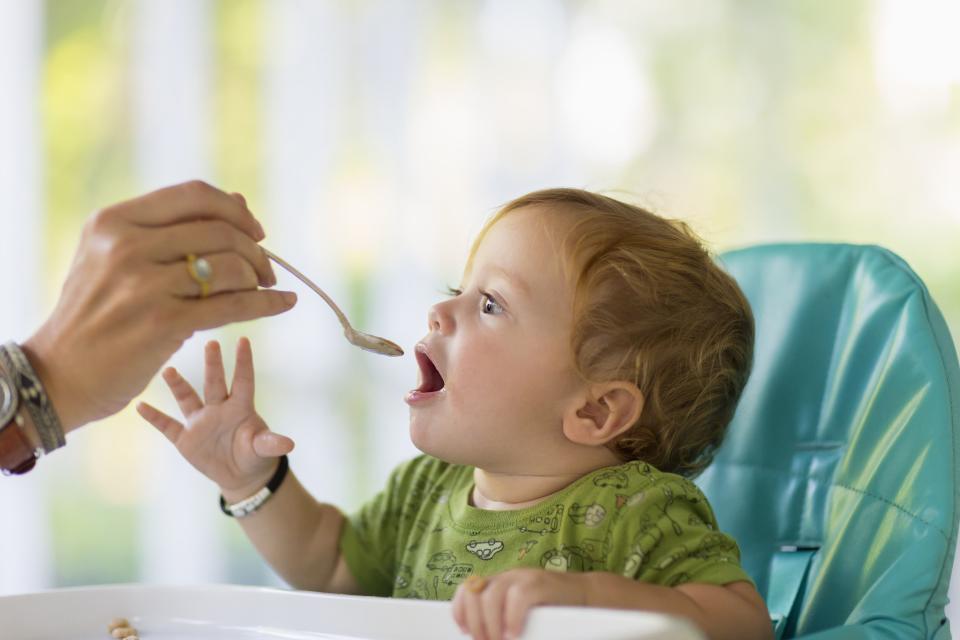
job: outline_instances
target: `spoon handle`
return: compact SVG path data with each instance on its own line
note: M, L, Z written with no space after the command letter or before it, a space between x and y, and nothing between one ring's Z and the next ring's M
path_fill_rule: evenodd
M294 267L278 256L265 248L262 249L268 257L300 280L315 292L323 298L336 314L344 329L350 332L352 328L347 318L333 300L318 286Z

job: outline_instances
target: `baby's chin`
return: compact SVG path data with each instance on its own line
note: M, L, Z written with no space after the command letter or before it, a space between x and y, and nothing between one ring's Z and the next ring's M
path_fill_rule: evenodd
M423 453L448 463L469 466L480 466L484 461L476 453L475 448L472 449L470 442L465 441L461 438L459 442L440 441L428 427L428 425L417 423L411 415L410 428L410 438L414 446ZM439 434L444 437L450 434Z
M439 443L435 442L431 437L428 429L419 426L411 415L409 434L411 441L415 447L423 453L446 462L456 464L463 464L449 457L452 452L447 451L448 447L444 447Z

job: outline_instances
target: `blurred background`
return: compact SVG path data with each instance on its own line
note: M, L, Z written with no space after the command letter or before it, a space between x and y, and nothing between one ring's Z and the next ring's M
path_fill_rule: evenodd
M229 360L239 336L251 336L258 373L258 405L272 428L297 440L291 466L316 497L351 510L379 489L393 465L417 453L408 440L405 391L415 386L416 368L408 350L426 332L426 311L459 277L470 241L486 217L507 200L537 188L564 185L599 190L690 222L716 252L763 241L828 241L881 244L904 257L925 281L956 336L960 336L960 38L960 4L952 0L808 2L721 1L365 0L0 0L0 277L4 283L0 339L25 339L51 311L86 217L99 208L167 184L197 177L244 195L267 229L265 244L311 276L342 304L356 327L393 339L408 349L404 359L381 358L347 346L334 316L321 301L279 270L280 286L301 293L299 307L284 316L196 336L171 361L196 384L200 379L203 341L220 338ZM0 549L17 549L0 563L0 593L115 582L281 584L217 507L217 490L130 408L103 423L71 434L68 452L42 460L42 472L0 481ZM154 381L143 398L179 416L163 384Z

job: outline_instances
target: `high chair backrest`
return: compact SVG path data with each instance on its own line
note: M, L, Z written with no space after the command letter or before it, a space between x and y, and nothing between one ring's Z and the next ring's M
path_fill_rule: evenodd
M757 324L753 370L723 444L713 463L697 480L714 506L721 527L739 540L744 564L774 615L780 616L778 636L814 634L816 638L950 638L944 611L957 534L958 440L960 425L960 372L955 347L943 318L920 279L900 257L880 247L837 244L778 244L756 246L723 254L718 261L737 280L751 303Z

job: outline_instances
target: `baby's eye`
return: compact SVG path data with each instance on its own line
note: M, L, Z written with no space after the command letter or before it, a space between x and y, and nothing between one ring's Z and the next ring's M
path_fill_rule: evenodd
M503 308L501 306L493 297L486 293L481 292L482 300L481 308L485 314L493 314L497 315L503 312Z

